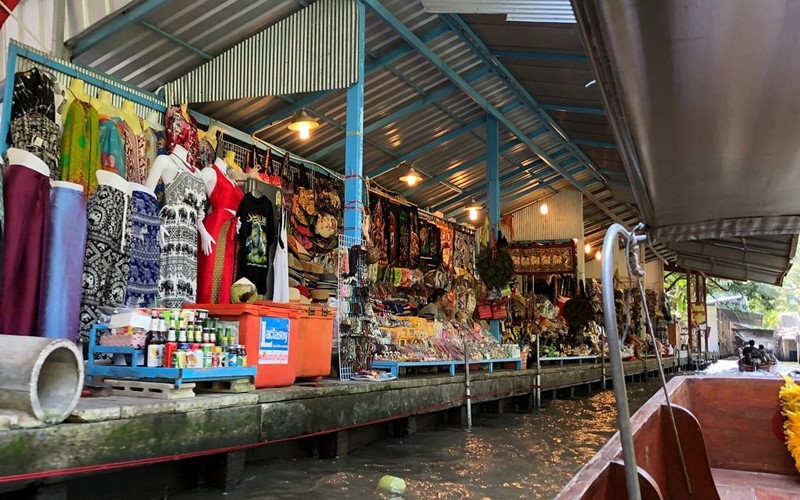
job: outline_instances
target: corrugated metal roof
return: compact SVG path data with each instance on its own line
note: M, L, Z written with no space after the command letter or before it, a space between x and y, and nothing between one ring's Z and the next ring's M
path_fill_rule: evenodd
M366 32L367 63L398 50L406 52L366 77L365 127L412 107L413 111L365 134L364 173L385 172L374 180L388 189L407 196L413 203L462 217L461 206L472 196L485 201L485 112L421 54L408 48L394 30L368 9ZM427 46L520 129L594 195L605 201L609 210L630 221L637 220L634 210L611 199L611 191L581 164L557 134L547 130L544 120L530 107L521 103L516 91L437 15L425 12L419 0L386 0L381 3L419 37L428 36ZM147 15L145 21L213 56L298 11L305 2L294 0L174 0ZM137 22L112 35L106 42L80 55L75 61L152 90L200 66L206 60L199 54L167 39ZM306 143L286 129L286 121L278 121L258 131L258 137L337 171L343 171L346 106L345 90L329 92L306 107L310 114L319 117L321 126ZM576 84L593 77L587 61L502 60L539 104L601 107L597 90ZM506 213L573 186L500 126L502 209ZM492 50L536 50L569 55L585 56L576 30L562 25L507 23L502 16L465 16L466 21ZM306 96L292 95L255 98L192 105L198 111L244 131ZM604 116L562 111L548 111L571 138L600 143L614 143ZM584 209L588 238L595 243L612 219L585 197ZM601 171L617 172L622 166L614 149L587 145L580 148ZM397 171L387 170L406 158L430 179L411 191L397 179ZM440 98L423 106L416 103L434 93ZM608 177L616 182L626 182L625 177Z

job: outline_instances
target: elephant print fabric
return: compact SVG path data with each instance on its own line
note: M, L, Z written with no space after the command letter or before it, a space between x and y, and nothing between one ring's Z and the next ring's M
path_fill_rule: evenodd
M269 250L276 237L274 210L271 202L265 197L257 198L248 193L244 197L239 209L238 215L241 222L241 227L239 231L239 260L237 279L244 277L256 285L259 294L266 294L267 288L267 281L270 267Z

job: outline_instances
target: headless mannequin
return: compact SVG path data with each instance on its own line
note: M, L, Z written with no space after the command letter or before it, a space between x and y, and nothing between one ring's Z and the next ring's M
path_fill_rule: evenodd
M75 183L64 181L59 181L51 180L51 187L58 187L67 189L71 189L82 193L84 191L84 187L82 185Z
M18 165L29 169L48 177L50 176L50 169L42 160L33 154L27 151L15 148L10 148L7 150L8 162L9 165Z
M174 180L180 171L180 169L186 169L191 175L200 176L199 172L191 169L188 165L188 152L182 145L175 145L171 154L167 155L159 155L153 163L145 185L150 191L154 191L158 184L159 180L163 180L165 186L169 186ZM207 244L209 249L216 242L207 231L202 223L204 216L201 210L197 215L197 228L200 235L202 248L205 249ZM165 243L164 238L165 234L162 234L162 244Z
M164 125L161 122L158 111L151 111L145 121L145 127L153 129L157 131L165 131L166 129Z
M235 155L235 151L227 151L224 162L227 165L226 172L229 177L235 180L242 180L246 179L246 176L242 169L236 161Z
M134 104L130 101L126 100L123 101L119 116L127 123L135 135L140 135L143 131L142 124L139 118L136 114Z
M153 190L150 189L146 186L138 183L128 182L129 185L132 192L142 192L147 194L155 198L156 196Z
M109 117L120 117L120 112L112 103L110 92L101 89L98 93L96 98L92 98L91 103L98 111L99 115Z
M70 82L66 94L66 103L63 109L67 110L70 104L76 99L85 102L91 102L91 97L85 92L85 85L83 81L74 77Z
M205 183L207 196L210 197L215 187L217 182L229 182L236 187L235 181L229 177L226 172L227 165L222 159L217 158L213 164L223 173L223 179L219 179L215 169L211 167L206 167L201 171L201 175ZM211 238L207 247L205 239L202 242L202 250L205 255L210 255L212 251L212 243L217 243ZM237 235L241 225L241 221L237 218L237 224L236 229ZM226 208L225 210L235 216L237 212Z
M214 150L216 150L217 144L217 136L218 128L216 124L211 124L207 131L198 130L198 138L201 144L203 140L207 140Z

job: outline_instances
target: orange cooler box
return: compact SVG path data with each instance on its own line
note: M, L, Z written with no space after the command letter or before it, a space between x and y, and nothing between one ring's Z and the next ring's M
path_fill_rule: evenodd
M239 343L246 347L248 365L258 367L255 383L256 388L286 387L294 384L300 351L298 311L285 307L271 307L265 303L260 305L248 304L222 304L184 305L208 310L210 318L218 318L222 321L234 321L239 323ZM280 334L285 324L281 319L288 319L289 327L288 338L281 338ZM262 341L262 323L269 334Z
M297 362L295 366L297 378L318 380L330 374L331 368L332 343L335 314L335 310L326 306L313 305L286 304L270 302L257 302L260 305L292 311L299 316L296 321L298 325Z

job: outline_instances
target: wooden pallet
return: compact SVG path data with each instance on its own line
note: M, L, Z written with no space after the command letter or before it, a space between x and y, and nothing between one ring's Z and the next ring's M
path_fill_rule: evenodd
M254 391L255 387L249 378L240 378L242 379L229 380L207 381L201 381L195 382L195 391L200 392L229 393L244 393Z
M195 396L194 389L196 384L192 383L183 383L180 388L176 388L173 383L145 382L147 381L120 379L105 379L105 383L111 387L112 395L119 396L138 397L171 400L190 398Z

